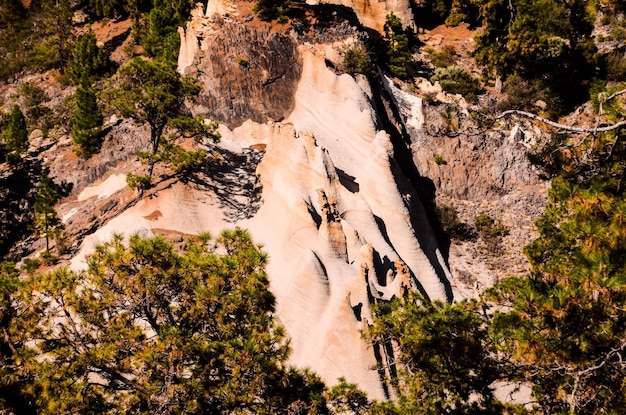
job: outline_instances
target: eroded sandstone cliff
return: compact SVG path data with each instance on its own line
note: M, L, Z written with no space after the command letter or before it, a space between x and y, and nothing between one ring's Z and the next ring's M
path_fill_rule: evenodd
M221 175L210 172L188 184L163 181L136 204L126 209L87 238L72 265L77 268L94 245L118 231L148 234L165 230L192 234L204 229L216 233L225 227L240 226L248 228L269 254L268 272L272 290L277 298L277 317L286 328L293 348L291 363L301 367L311 367L331 385L341 376L360 385L373 399L389 397L383 379L386 373L378 371L382 359L394 359L361 337L370 319L370 304L413 288L433 299L452 299L447 266L413 183L404 174L394 157L396 152L389 135L382 127L370 84L363 78L337 74L331 67L338 65L338 49L343 43L353 41L359 29L353 17L328 7L303 9L303 19L292 25L263 24L251 18L246 8L234 10L231 6L213 7L212 13L196 13L183 35L180 71L198 77L204 88L192 111L208 119L221 121L222 140L216 150L232 158ZM114 175L81 191L82 198L99 201L106 187L116 187ZM137 162L129 159L123 168L131 171L138 168ZM242 169L240 163L255 165L256 169ZM68 223L78 213L65 212ZM129 190L117 187L119 199ZM229 182L227 191L220 193L225 181ZM322 20L316 13L328 13Z

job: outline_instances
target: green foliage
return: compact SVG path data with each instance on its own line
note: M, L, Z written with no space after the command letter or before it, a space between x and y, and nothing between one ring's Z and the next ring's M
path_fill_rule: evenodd
M443 68L451 66L456 65L457 61L457 53L456 48L452 45L446 45L439 51L432 50L428 52L430 53L431 59L432 64L436 67L443 67Z
M100 18L105 17L112 17L115 15L123 15L126 11L125 6L126 0L89 0L89 6L88 10L96 17Z
M79 155L88 158L99 150L101 143L102 125L103 119L98 107L96 93L91 85L84 81L78 87L75 94L75 104L76 106L71 124L71 129L72 141L74 145L74 152Z
M437 165L446 165L447 163L447 162L443 156L439 154L435 154L434 156L434 160Z
M383 41L384 57L384 61L390 73L394 76L401 78L408 78L406 64L413 59L413 54L417 46L418 42L417 38L411 28L403 28L401 20L391 11L386 17L386 21L384 27L384 37Z
M535 384L534 394L542 398L540 402L544 412L588 414L601 413L619 413L626 403L623 387L623 381L626 370L620 356L624 352L626 334L623 322L626 318L622 305L626 299L626 276L623 265L626 258L626 234L623 222L626 203L622 190L615 193L613 185L595 181L582 185L556 178L550 191L550 201L545 214L537 223L541 236L525 250L533 266L531 279L513 278L494 289L493 295L496 301L512 308L511 312L497 315L494 322L509 352L515 356L521 365L528 367L527 377Z
M456 26L462 22L466 22L474 24L478 13L476 1L472 0L423 0L418 3L422 9L419 14L425 14L429 19L428 24L435 26L445 22L446 26Z
M534 79L528 80L523 78L518 75L512 75L504 82L503 91L506 95L506 98L497 104L498 109L503 110L515 109L527 111L535 113L540 112L550 118L556 117L564 110L564 103L544 81ZM545 103L541 108L536 105L541 102Z
M113 88L104 92L110 108L118 112L123 116L132 118L141 123L147 123L150 128L150 136L151 147L145 158L148 162L147 178L151 180L154 165L161 160L171 160L166 154L159 154L162 144L172 142L177 135L181 135L198 140L208 139L214 141L218 140L217 123L205 124L201 118L192 117L186 109L185 100L195 97L200 92L200 86L195 78L181 77L174 67L165 62L136 58L120 68L113 80ZM197 154L187 163L180 162L183 170L195 164L201 154ZM129 181L143 189L144 180L135 180L140 176L132 176ZM163 136L167 127L173 131L173 136ZM167 147L170 154L172 147Z
M438 81L444 91L455 94L459 94L469 101L472 102L476 101L477 97L483 90L480 81L469 73L465 68L455 65L444 68L436 68L435 72L431 78L432 83Z
M479 236L487 245L491 251L496 252L498 251L499 245L502 237L508 235L508 229L487 213L478 214L474 219L474 225Z
M23 47L25 41L29 34L28 14L21 1L11 0L0 0L0 61L4 63L0 67L0 79L5 80L23 68L26 63L26 52Z
M18 159L28 148L28 132L25 118L18 105L14 105L8 116L7 123L4 133L5 146L8 151L18 156Z
M28 63L30 68L39 71L55 68L65 69L70 57L73 34L72 20L73 14L68 0L42 0L30 6L35 9L32 13L32 28L30 50L28 56Z
M176 67L178 52L180 48L180 38L177 30L179 26L184 26L195 3L193 0L178 0L174 1L162 0L153 0L153 5L146 18L147 23L144 35L141 42L149 56L155 57Z
M536 223L540 236L524 250L532 266L530 278L511 278L493 288L490 299L502 310L494 315L493 330L501 338L502 351L513 357L516 365L525 369L514 377L532 383L534 395L542 413L619 414L626 403L623 381L626 371L622 356L626 346L626 313L623 307L626 296L626 229L624 222L626 211L626 199L622 182L626 176L626 147L624 143L624 131L620 129L588 140L558 138L560 150L557 155L562 166L548 193L549 201L544 214ZM624 100L618 97L609 102L602 100L609 110L604 115L611 121L622 119Z
M344 70L348 73L353 75L358 74L370 74L373 72L373 68L370 55L365 46L361 43L355 43L340 48L339 52L343 59L342 63Z
M58 195L54 187L54 183L45 172L41 177L35 197L35 202L33 206L34 214L33 232L36 237L44 236L46 241L46 254L49 254L49 239L58 237L65 226L58 217L54 206L58 198Z
M243 230L224 231L212 244L191 237L179 251L161 237L143 239L134 234L126 244L121 235L98 247L88 261L88 269L78 275L63 268L27 279L22 290L12 291L11 303L18 309L20 318L10 327L13 340L25 340L18 351L22 357L19 367L2 366L10 372L32 373L33 385L23 382L24 391L35 393L38 414L76 413L144 413L148 414L263 413L295 412L295 408L305 408L305 412L324 414L323 383L313 374L284 368L288 352L283 329L273 321L274 298L268 290L268 281L264 269L268 258Z
M378 408L381 413L414 414L464 414L503 413L504 406L493 396L492 383L502 377L500 361L490 352L494 349L493 339L488 330L488 316L483 313L480 304L475 301L463 301L453 304L447 304L438 301L432 302L412 292L407 298L395 300L388 304L382 303L376 306L374 323L370 330L371 339L383 345L397 345L398 354L391 357L399 374L395 384L398 396L397 402L389 405L396 409Z
M460 220L456 206L452 204L437 204L435 211L440 226L444 233L448 235L450 238L462 241L467 240L475 240L476 236L476 232L474 228Z
M31 107L35 107L40 105L44 102L50 99L46 92L41 88L35 84L31 82L24 82L20 84L18 91L19 96L25 100L26 106Z
M356 384L348 383L345 378L341 377L339 379L339 383L330 389L327 393L327 398L328 406L332 409L332 413L343 414L347 414L348 413L357 415L369 413L370 403L365 393L360 390Z
M67 74L74 84L78 84L83 81L94 81L97 77L106 73L110 65L108 54L104 49L97 46L95 35L90 28L88 32L78 37L72 51L71 57L68 66Z
M253 8L253 12L257 14L261 20L271 21L272 20L278 20L280 24L286 22L287 15L292 5L292 0L257 0Z
M151 184L151 177L147 175L136 175L132 173L128 173L126 176L127 183L131 189L146 189L150 188Z
M20 363L22 357L18 351L25 344L13 335L15 329L19 330L19 324L15 324L19 317L14 301L16 292L20 289L22 284L19 278L19 271L13 262L1 262L0 267L0 329L4 335L0 337L0 411L14 410L14 413L32 414L36 413L33 407L33 397L26 392L26 386L31 382L28 374L21 370Z
M543 89L548 88L566 104L571 105L586 98L585 88L593 75L595 63L595 48L591 34L594 16L589 10L586 0L578 0L566 2L555 0L542 0L538 1L518 0L512 3L507 0L479 0L482 22L482 31L476 38L476 47L474 54L477 61L495 71L505 78L516 74L527 80L536 80L543 84Z
M237 62L241 67L246 68L249 66L249 60L243 57L239 56L237 58Z

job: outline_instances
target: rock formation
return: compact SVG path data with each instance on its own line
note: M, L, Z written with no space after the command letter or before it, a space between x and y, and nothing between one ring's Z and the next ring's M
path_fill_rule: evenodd
M85 239L71 266L79 268L94 245L116 232L147 234L172 230L190 235L206 229L214 234L227 227L244 226L269 254L268 272L271 289L277 299L277 316L288 332L293 350L290 362L300 367L311 367L331 385L341 376L365 389L371 398L384 399L387 395L372 345L360 335L371 319L370 304L414 289L433 299L451 300L449 273L417 193L394 159L394 147L387 131L382 131L367 82L333 72L327 63L338 57L337 46L352 38L356 29L347 22L332 30L316 25L315 11L310 14L305 27L288 31L283 27L248 20L244 11L216 5L208 17L198 9L184 34L179 71L199 77L204 89L192 111L209 119L221 121L222 140L215 150L225 155L221 171L207 172L188 185L167 179ZM102 206L114 191L121 202L131 194L113 173L83 190L77 198ZM61 213L68 224L79 215L68 203ZM127 160L122 168L130 172L140 167L137 161ZM237 25L226 19L237 17Z
M363 26L371 28L383 34L386 16L392 12L399 17L404 25L415 29L415 25L409 0L389 0L381 1L359 0L308 0L307 3L312 4L322 3L342 5L351 8L355 12Z

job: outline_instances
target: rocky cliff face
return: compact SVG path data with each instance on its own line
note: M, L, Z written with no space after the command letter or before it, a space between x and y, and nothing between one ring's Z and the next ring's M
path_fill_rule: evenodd
M214 4L207 13L196 12L193 20L181 34L182 47L179 71L198 77L203 85L203 92L194 112L222 123L223 145L236 153L249 149L265 149L257 170L262 202L253 216L235 223L250 229L254 238L262 243L270 256L269 271L272 290L277 296L277 313L292 340L292 364L312 368L331 384L340 376L357 383L373 397L384 398L385 394L373 347L363 340L360 332L371 318L369 306L380 299L388 299L408 289L416 289L433 299L451 300L448 270L416 190L403 174L393 156L394 148L387 132L381 130L370 86L365 79L356 80L348 75L338 75L329 67L338 64L338 47L358 36L357 21L343 9L319 8L302 9L303 19L290 25L272 25L249 20L245 10Z
M206 230L216 234L224 228L239 226L247 228L269 254L268 272L272 290L277 298L277 317L286 328L293 350L290 363L315 370L331 385L341 376L358 384L373 399L389 397L381 364L394 358L361 337L371 319L370 305L410 290L418 290L430 298L446 300L471 294L472 283L484 274L493 280L499 275L480 261L477 245L452 244L450 248L440 243L424 194L457 203L463 220L470 221L479 208L492 211L510 207L510 221L519 220L530 192L520 193L516 190L540 187L522 157L532 133L531 129L483 134L474 131L464 104L436 91L442 104L433 104L381 77L372 85L367 79L339 73L341 47L364 35L360 22L380 30L388 10L408 19L408 8L403 2L343 3L357 11L331 5L299 6L296 18L285 24L259 22L251 13L251 2L212 1L196 9L187 27L181 30L180 72L197 77L204 86L199 100L191 105L192 112L221 123L222 141L213 149L222 159L185 183L155 171L156 185L139 200L125 182L125 173L145 171L133 153L147 148L147 129L125 120L109 119L105 126L106 139L99 155L87 161L75 161L68 132L41 140L37 158L56 181L72 185L57 210L66 225L70 241L71 267L80 268L96 244L109 239L113 233L167 234L176 240ZM523 227L510 244L529 236ZM434 153L444 157L446 164L435 163ZM41 249L42 241L30 243L29 249ZM462 279L469 283L470 293L462 291ZM434 188L419 188L430 181Z
M470 114L476 109L457 96L444 94L438 86L423 82L416 86L422 96L432 97L427 101L388 79L387 89L395 101L409 140L414 162L421 175L431 180L436 192L437 206L453 206L458 214L460 224L471 231L476 215L487 214L506 227L508 233L498 241L497 252L474 234L450 242L448 263L453 277L452 283L456 298L474 296L497 281L511 275L528 273L528 263L521 249L537 237L534 221L540 216L545 206L548 182L540 178L539 171L528 161L527 154L535 144L543 139L544 132L526 121L499 128L490 128L480 125Z
M403 25L415 29L413 14L408 0L389 0L381 1L359 0L320 0L319 3L328 4L342 5L354 10L363 26L371 28L383 34L386 17L389 13L393 13L402 20ZM319 2L315 0L310 0L306 2L313 5Z

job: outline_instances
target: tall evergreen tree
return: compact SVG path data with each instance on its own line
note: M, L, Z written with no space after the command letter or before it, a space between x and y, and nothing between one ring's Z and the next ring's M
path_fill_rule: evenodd
M29 56L29 65L35 70L45 70L53 68L58 68L64 71L70 58L73 38L73 27L72 22L73 14L68 0L41 0L31 4L33 20Z
M37 413L34 402L34 398L26 392L31 379L21 368L19 350L25 346L20 335L16 333L16 320L20 319L14 302L16 293L22 284L19 277L20 272L12 262L1 262L0 267L0 334L0 391L0 412L33 415Z
M88 158L99 150L101 144L102 126L103 118L98 109L96 92L86 79L78 86L75 95L75 110L73 118L70 125L71 129L72 141L75 147L74 150L77 154Z
M78 37L72 50L72 54L68 66L67 74L75 84L81 83L84 78L89 81L100 75L103 75L109 67L110 64L108 55L104 49L97 46L97 40L95 35L90 28L88 32Z
M28 132L25 118L18 105L14 105L8 117L7 124L4 136L6 149L19 157L28 149Z
M526 80L535 80L540 81L543 89L548 89L567 105L562 108L555 108L554 114L586 99L589 82L593 75L596 51L591 33L593 28L593 15L589 12L588 2L584 0L577 0L565 2L556 0L471 0L480 6L482 29L476 40L474 56L478 63L485 65L505 78L516 74Z
M185 155L178 151L173 151L171 144L176 135L165 137L164 133L168 127L174 132L198 139L207 138L218 141L217 123L206 125L200 117L191 117L185 105L185 100L195 97L200 92L200 86L195 79L188 77L181 77L173 66L161 61L152 61L142 58L135 58L119 70L114 80L115 87L106 92L110 106L124 116L132 118L141 123L147 123L150 129L150 150L139 154L148 164L147 176L129 176L130 182L139 184L140 190L150 185L155 164L160 161L172 163L171 156ZM159 153L163 147L168 151ZM200 162L197 157L192 157L196 162ZM170 146L163 146L169 142Z
M24 41L28 35L28 15L26 10L21 1L7 0L0 0L0 60L3 64L0 68L0 79L5 79L17 72L26 64L26 54L23 47Z
M46 173L44 173L37 188L37 192L35 196L34 211L35 216L33 226L34 233L38 237L44 236L46 243L46 254L50 255L49 243L49 239L58 237L64 226L58 217L54 206L58 198L58 195L55 189L52 181Z
M385 53L384 60L388 68L392 75L402 78L407 77L406 63L410 61L417 44L417 39L413 32L409 27L403 28L401 20L391 11L386 17L386 21L384 27L384 45Z

